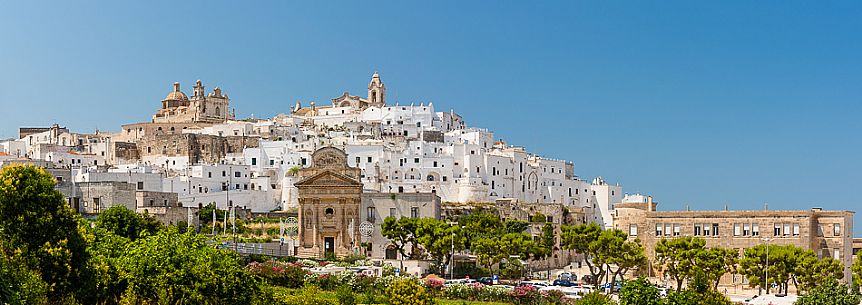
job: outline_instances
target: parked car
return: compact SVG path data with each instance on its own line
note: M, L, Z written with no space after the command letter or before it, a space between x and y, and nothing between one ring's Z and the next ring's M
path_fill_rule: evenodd
M493 285L493 278L489 277L482 277L478 279L478 282L483 284L486 285Z
M552 286L552 284L546 281L543 281L534 280L530 281L523 281L517 284L517 286L525 286L530 285L539 288L545 287Z
M558 279L553 281L553 286L555 286L570 287L575 285L574 283L569 280L565 279Z
M662 297L667 297L668 292L668 288L667 287L657 286L657 287L659 291L659 295Z

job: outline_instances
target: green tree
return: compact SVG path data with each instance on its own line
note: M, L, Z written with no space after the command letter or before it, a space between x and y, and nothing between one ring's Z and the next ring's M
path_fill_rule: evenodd
M804 251L803 254L796 258L797 265L794 271L793 281L798 290L803 291L808 291L825 281L831 280L840 281L843 277L843 264L839 261L830 257L825 257L821 259L817 259L813 251Z
M438 266L443 266L450 258L450 254L453 249L458 250L464 249L464 236L460 226L453 226L443 221L432 218L422 218L417 221L416 230L416 240L422 247L427 254L435 261Z
M718 247L704 249L695 255L695 260L694 265L695 269L702 273L705 281L709 282L712 289L717 289L719 283L722 276L727 273L733 273L736 269L738 261L738 250Z
M771 284L774 283L778 285L779 292L787 292L788 287L791 280L806 282L808 278L803 274L809 271L800 268L800 264L804 264L805 259L810 261L813 252L791 245L768 245L768 261L767 258L767 245L759 245L754 247L746 249L744 257L739 260L739 272L748 278L750 287L766 288L766 292L769 293ZM821 263L824 268L824 272L828 272L828 263ZM768 269L769 283L766 282L766 271ZM796 286L799 288L805 288L803 283L803 287Z
M640 240L636 239L632 241L627 240L627 234L620 230L615 229L603 231L599 238L598 243L605 245L604 258L600 261L605 261L607 266L613 271L612 278L614 282L620 275L625 274L628 270L646 265L648 260L645 255L643 246L640 244ZM616 270L613 270L612 266L616 266Z
M475 212L458 218L458 223L465 228L465 236L466 234L465 247L468 249L473 249L473 243L484 238L492 238L504 234L503 230L504 225L499 216L495 214L487 212Z
M562 243L564 248L573 250L585 256L584 260L590 270L594 285L598 284L599 279L603 277L610 268L612 274L612 278L616 278L630 269L644 265L647 261L643 247L638 239L630 241L626 233L618 229L614 229L602 231L596 223L573 226L563 226Z
M588 267L592 276L593 281L592 285L597 285L599 278L605 274L605 269L603 268L602 253L602 246L597 243L602 230L595 222L588 224L583 224L575 226L562 226L561 242L564 248L572 250L584 256L584 262Z
M0 170L0 240L4 241L0 246L6 255L19 257L26 266L40 274L42 279L48 286L48 297L53 300L73 296L79 287L78 283L86 271L84 267L87 260L86 244L78 225L78 218L64 201L62 195L54 189L55 181L52 175L43 169L28 165L13 165Z
M862 255L857 255L856 259L851 267L852 273L852 283L854 290L858 292L862 284Z
M696 270L695 261L699 253L704 250L705 244L704 239L687 236L670 239L662 239L657 243L655 248L657 267L662 270L676 282L676 290L681 290L684 280L691 278Z
M215 203L210 203L201 208L198 212L198 217L201 224L212 224L213 220L213 211L215 211L215 221L224 221L224 215L225 210L221 210L216 207Z
M154 235L136 240L127 247L125 252L117 261L121 281L129 284L128 289L139 298L163 304L241 304L251 302L261 290L259 283L240 264L240 259L237 254L228 250L220 250L207 244L205 236L192 233L178 234L175 228L171 227Z
M470 250L477 256L477 262L488 268L489 272L493 272L493 266L496 266L501 261L508 256L502 247L500 239L493 238L482 238L473 242L473 248Z
M654 305L662 303L658 288L657 288L644 278L641 277L633 281L627 281L620 290L619 295L620 305Z
M812 289L806 294L800 297L794 304L797 305L820 305L824 304L835 305L856 305L860 303L860 297L858 294L852 293L848 287L844 285L840 285L836 280L825 280Z
M133 241L142 235L151 235L159 231L163 226L154 218L148 215L142 215L130 210L121 204L110 208L101 213L97 218L95 226L103 228L113 234L127 238Z
M530 223L525 221L515 220L506 220L504 223L505 229L505 233L521 233L528 229L530 225Z
M418 258L419 254L416 250L418 245L417 235L416 235L418 223L416 218L403 217L399 218L391 217L384 218L384 222L381 227L381 234L388 239L403 257L410 257L412 260ZM408 255L405 248L409 245L411 246L411 250Z
M44 304L48 301L46 297L47 286L42 280L38 273L32 270L22 262L14 260L13 258L7 257L4 253L0 253L0 304L18 305L35 304Z

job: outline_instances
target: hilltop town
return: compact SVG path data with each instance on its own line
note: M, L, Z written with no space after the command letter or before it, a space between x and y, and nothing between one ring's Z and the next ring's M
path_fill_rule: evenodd
M646 257L655 257L657 245L664 239L690 236L703 239L708 247L720 246L738 252L767 243L791 245L812 251L820 258L832 258L842 263L843 280L849 281L853 259L853 211L828 211L818 208L801 211L760 210L742 211L658 211L652 196L624 193L622 187L598 177L583 179L576 174L574 162L541 156L504 140L487 129L470 126L467 119L452 110L439 109L433 102L404 104L387 100L386 85L376 71L361 96L345 92L325 102L297 102L283 113L269 119L237 118L227 92L218 86L209 91L199 79L187 95L180 83L174 84L148 121L122 125L118 132L79 133L57 124L49 127L22 127L17 138L0 141L0 166L26 162L46 168L56 179L56 186L71 209L90 219L117 205L152 216L168 225L181 225L216 234L216 221L239 218L253 224L256 219L282 218L275 256L295 256L318 259L358 255L385 261L411 259L403 272L420 275L428 272L429 266L404 254L396 243L385 236L383 225L387 218L428 218L450 222L477 211L492 211L504 220L529 222L524 231L536 240L549 235L549 252L527 262L535 272L570 272L589 275L588 259L573 247L561 247L564 226L596 224L603 230L616 229L643 244ZM748 280L737 274L722 274L720 283L729 287L746 286ZM475 251L460 252L458 260L476 263ZM652 269L641 266L638 273L652 276ZM218 228L227 232L227 224Z

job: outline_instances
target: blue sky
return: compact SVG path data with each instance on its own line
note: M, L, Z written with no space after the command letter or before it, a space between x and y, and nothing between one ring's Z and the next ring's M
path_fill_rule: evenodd
M542 155L575 161L576 174L622 183L625 191L653 194L660 203L659 209L724 209L760 209L766 201L771 209L856 209L862 174L862 119L862 1L803 2L799 1L593 1L589 2L465 1L377 1L173 2L139 1L52 3L22 1L0 5L0 138L13 137L20 126L43 126L56 122L77 131L118 130L121 124L148 120L176 80L188 91L196 78L227 91L239 116L269 117L289 110L296 100L325 102L346 90L361 95L373 71L378 70L387 86L388 100L405 104L433 101L438 110L456 109L472 126L487 127L512 144L522 145Z

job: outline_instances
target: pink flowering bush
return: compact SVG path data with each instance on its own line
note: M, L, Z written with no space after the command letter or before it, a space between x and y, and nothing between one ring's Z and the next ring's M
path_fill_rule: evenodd
M516 287L512 290L511 295L515 304L535 304L541 299L541 295L538 291L536 287L531 285L522 286Z
M444 286L444 280L439 278L426 278L424 282L425 287L430 291L435 294L439 293L443 288Z
M271 284L291 288L300 288L303 284L304 278L307 273L300 265L292 263L287 264L274 261L268 261L264 262L252 262L247 265L247 268L251 274L261 277Z

